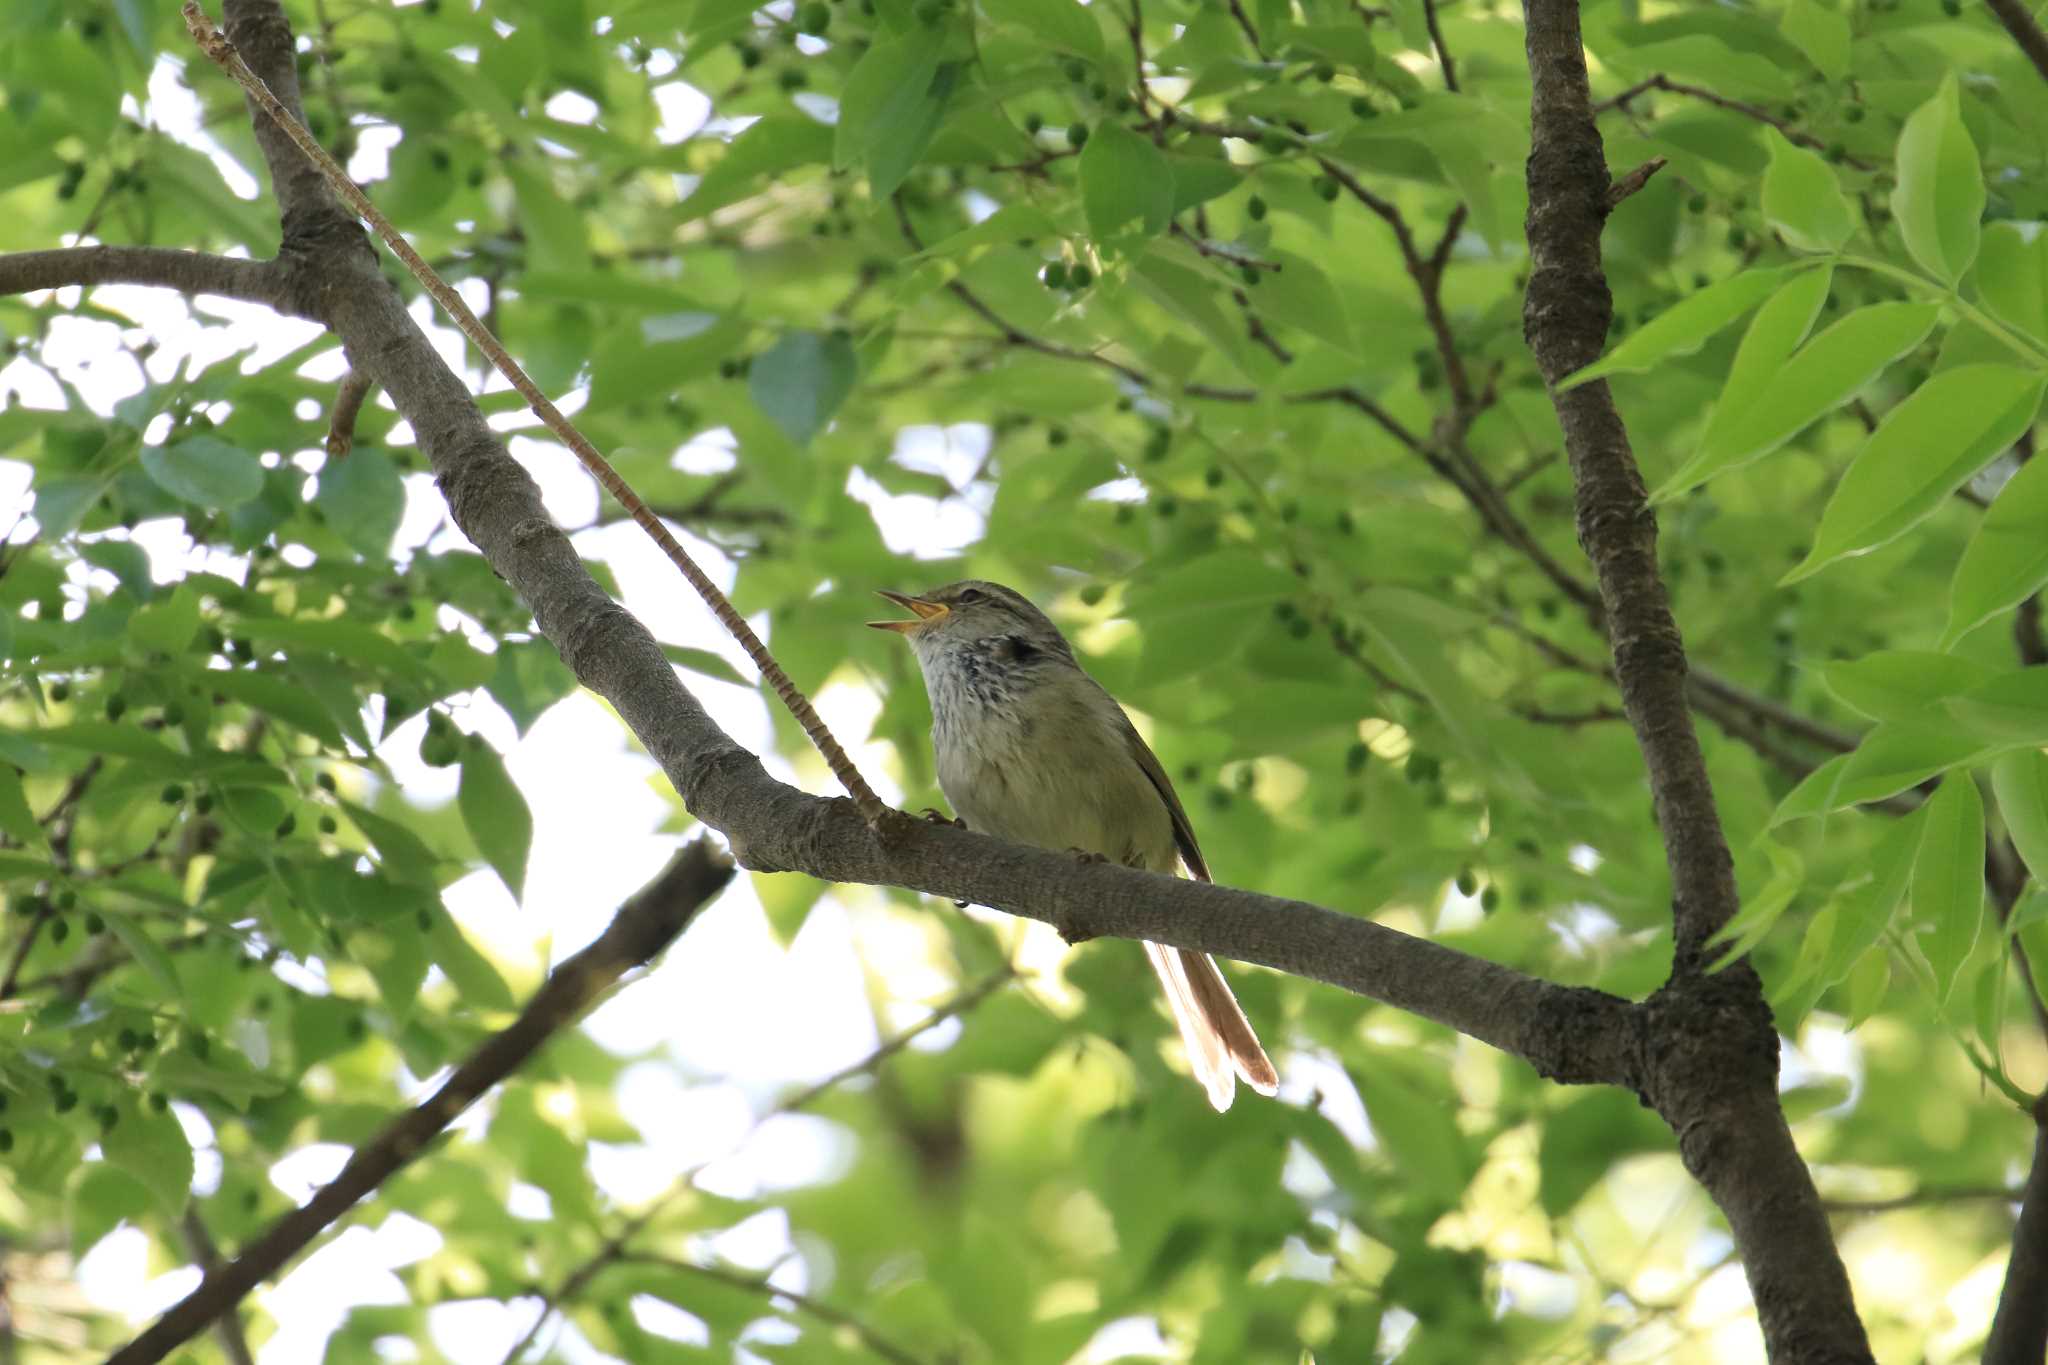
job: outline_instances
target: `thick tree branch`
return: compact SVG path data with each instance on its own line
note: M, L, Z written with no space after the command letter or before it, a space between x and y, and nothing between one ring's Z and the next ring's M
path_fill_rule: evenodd
M2048 1353L2048 1259L2048 1099L2035 1104L2037 1129L2031 1166L2021 1197L2020 1212L2013 1231L2011 1254L1994 1319L1982 1355L1983 1365L2039 1365Z
M1423 1015L1524 1058L1545 1075L1574 1082L1630 1082L1629 1004L1598 992L1562 987L1354 917L1308 904L1071 858L905 819L871 830L850 803L809 797L770 778L755 756L729 739L682 686L651 634L597 585L543 507L537 487L485 421L460 377L443 365L367 251L338 250L291 264L294 285L321 300L325 320L412 425L457 524L533 610L538 625L582 683L610 701L669 777L693 815L728 836L740 864L759 871L799 870L823 879L900 886L1104 935L1209 951L1333 984Z
M700 838L681 850L659 876L624 907L598 939L555 969L515 1022L483 1044L427 1100L394 1120L375 1138L355 1152L341 1173L227 1264L208 1271L198 1287L108 1360L110 1365L142 1365L159 1360L227 1312L258 1283L271 1276L360 1200L424 1150L465 1108L524 1063L555 1034L573 1023L627 971L649 961L672 941L733 876L733 866L708 839Z
M212 294L283 308L286 302L273 264L170 248L96 245L0 255L0 295L63 287L126 284L167 287L189 295Z
M1745 962L1708 976L1709 942L1740 904L1733 870L1687 698L1687 660L1657 564L1655 523L1625 428L1604 382L1560 391L1559 381L1600 355L1613 309L1600 252L1610 181L1592 107L1576 0L1529 0L1525 7L1527 57L1532 81L1532 145L1528 163L1530 276L1524 330L1561 422L1574 482L1579 539L1595 569L1620 692L1645 761L1674 888L1675 959L1672 978L1646 1005L1642 1094L1676 1133L1685 1163L1727 1217L1750 1284L1767 1350L1776 1363L1872 1361L1847 1278L1809 1174L1794 1145L1776 1096L1778 1039L1758 979Z
M247 108L279 207L283 236L282 253L326 236L341 222L351 229L354 225L317 168L303 156L286 130L269 115L253 95L244 94ZM223 0L223 27L229 41L294 119L304 122L293 35L290 24L276 0Z

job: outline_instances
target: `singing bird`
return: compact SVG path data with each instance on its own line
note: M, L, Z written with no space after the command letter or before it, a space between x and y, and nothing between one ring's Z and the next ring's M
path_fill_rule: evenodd
M905 636L919 661L930 700L937 773L942 790L969 829L1037 847L1096 855L1137 868L1173 873L1178 861L1197 880L1211 879L1183 806L1160 763L1115 700L1081 668L1069 643L1049 618L1022 595L996 583L966 579L913 596L884 590L880 595L911 613L914 619L868 623ZM1225 980L1208 954L1147 943L1143 946L1162 983L1196 1078L1218 1111L1229 1108L1238 1076L1262 1095L1276 1093L1277 1074Z

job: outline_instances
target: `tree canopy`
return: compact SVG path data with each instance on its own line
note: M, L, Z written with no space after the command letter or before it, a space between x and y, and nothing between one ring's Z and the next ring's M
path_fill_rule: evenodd
M436 1233L392 1302L353 1307L329 1356L474 1360L428 1331L456 1305L502 1304L515 1359L855 1361L1754 1359L1799 1360L2041 1358L2048 1294L2048 1173L2034 1155L2048 1072L2048 461L2030 461L2048 382L2048 41L2017 0L1794 0L1739 6L1320 0L421 0L230 0L227 34L647 503L710 560L797 689L874 698L870 732L838 735L895 805L940 806L915 663L867 620L874 591L985 576L1032 595L1147 731L1223 884L1324 908L1454 950L1392 974L1344 934L1282 942L1232 982L1283 1071L1283 1096L1210 1114L1127 940L1062 950L1050 927L905 891L845 893L831 878L922 886L1059 924L1122 935L1161 902L1130 873L974 861L941 831L856 856L817 804L739 803L745 757L649 681L624 627L514 553L553 553L460 387L504 430L524 404L466 351L454 376L382 318L378 268L419 317L431 306L388 255L375 268L311 171L158 4L19 0L0 15L0 467L27 490L0 558L0 1259L9 1359L77 1359L115 1349L141 1326L68 1288L77 1260L127 1226L165 1267L234 1258L295 1215L272 1167L322 1142L393 1155L348 1221L411 1215ZM759 1101L753 1120L812 1114L834 1159L740 1195L678 1162L661 1194L623 1193L602 1154L646 1142L618 1099L627 1058L570 1024L600 988L667 940L607 945L513 1023L538 976L449 911L443 892L482 868L522 895L534 820L504 755L581 680L612 703L700 817L726 835L756 894L711 900L702 917L760 913L783 946L839 917L863 943L881 1046L846 1071ZM1762 1124L1676 1083L1686 1039L1654 1021L1690 1000L1783 1107ZM1867 1339L1800 1340L1809 1286L1770 1280L1757 1233L1782 1215L1787 1249L1845 1269ZM192 296L208 341L167 369L156 330L93 292L119 283ZM469 1120L432 1109L403 1142L376 1135L468 1057L489 1055ZM710 624L665 648L686 689L755 678ZM233 1298L191 1359L246 1360L276 1325ZM836 790L799 726L763 691L781 772ZM723 883L707 861L657 902L673 935ZM322 324L281 355L223 297ZM608 589L611 502L568 543ZM1235 901L1176 893L1219 947ZM1452 978L1543 1003L1503 1023ZM460 774L441 805L399 780L419 762ZM1698 892L1730 854L1739 914ZM1548 1010L1582 1007L1582 1035L1556 1046ZM452 533L400 530L445 495Z

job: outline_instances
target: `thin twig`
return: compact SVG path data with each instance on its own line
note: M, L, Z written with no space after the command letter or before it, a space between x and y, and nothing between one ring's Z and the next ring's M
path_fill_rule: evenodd
M1263 61L1267 59L1258 34L1242 3L1242 0L1229 0L1229 8L1234 18L1246 36L1255 54Z
M1240 268L1249 268L1264 272L1278 273L1283 269L1283 263L1247 254L1236 248L1213 242L1186 230L1176 221L1170 225L1170 234L1185 242L1200 255Z
M835 1307L807 1294L774 1286L765 1275L749 1274L692 1262L675 1257L646 1253L626 1253L616 1259L622 1263L667 1269L711 1280L730 1287L786 1301L801 1313L833 1326L850 1330L870 1352L892 1365L924 1365L920 1359L848 1311Z
M1891 1197L1866 1199L1822 1198L1823 1207L1830 1213L1849 1214L1877 1214L1913 1207L1975 1201L2018 1202L2021 1192L2001 1186L1966 1186L1950 1188L1930 1187Z
M2048 37L2023 0L1985 0L1988 6L2044 80L2048 80Z
M515 1021L476 1049L427 1100L395 1118L376 1137L355 1152L337 1176L296 1209L282 1217L232 1261L205 1275L199 1286L110 1358L107 1365L150 1365L198 1333L348 1212L362 1198L415 1158L479 1097L523 1064L549 1040L576 1020L624 974L662 951L733 877L734 864L705 836L683 848L662 873L619 912L599 939L555 968Z
M193 38L207 56L229 73L311 162L338 196L371 227L464 333L524 398L531 408L658 545L743 648L771 688L796 719L873 828L885 818L889 810L867 784L805 696L792 683L754 631L715 584L589 440L555 406L446 282L436 273L246 63L228 39L216 29L195 0L186 0L182 12Z
M329 429L325 445L329 457L336 460L344 459L353 447L355 426L360 410L375 385L367 370L352 367L339 384L331 413Z
M1813 150L1828 152L1829 144L1781 118L1763 106L1725 96L1705 87L1671 80L1663 73L1658 73L1628 87L1616 95L1592 105L1595 115L1617 109L1626 109L1633 100L1652 90L1684 95L1772 126L1777 129L1790 141ZM1843 163L1862 169L1871 169L1871 163L1844 153Z
M1455 93L1460 89L1453 60L1443 36L1437 8L1437 0L1422 0L1427 28L1437 53L1447 89Z
M773 1118L802 1110L847 1081L872 1072L929 1030L971 1009L1018 975L1008 966L955 995L914 1026L884 1041L866 1056L774 1104L750 1125L749 1136ZM502 1365L515 1365L564 1303L572 1301L599 1272L625 1255L629 1242L676 1200L694 1188L694 1177L713 1162L705 1161L679 1174L665 1191L606 1240L599 1250L573 1269L556 1288L542 1295L541 1310L529 1328L502 1358Z
M1628 198L1643 189L1650 179L1668 163L1668 158L1660 155L1651 157L1610 184L1606 194L1606 208L1611 211Z

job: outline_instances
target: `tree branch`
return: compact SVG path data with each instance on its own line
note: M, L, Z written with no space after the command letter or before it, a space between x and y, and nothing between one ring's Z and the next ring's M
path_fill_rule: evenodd
M2035 1104L2037 1129L2031 1166L2020 1200L2020 1212L2012 1234L2012 1249L1998 1305L1982 1354L1983 1365L2039 1365L2048 1351L2048 1251L2048 1099Z
M206 1274L214 1274L221 1265L219 1253L196 1203L189 1203L179 1224L188 1256ZM223 1353L232 1365L254 1365L254 1359L246 1338L239 1313L232 1306L215 1318L215 1333Z
M1813 150L1825 152L1830 148L1826 142L1800 129L1763 106L1728 97L1706 87L1671 80L1661 72L1628 87L1616 95L1591 106L1595 115L1619 108L1625 109L1640 95L1653 90L1683 95L1774 127L1790 141ZM1855 156L1843 155L1842 162L1860 169L1871 169L1871 163Z
M286 301L273 263L169 248L95 245L0 255L0 296L70 286L125 284L166 287L190 295L210 294L285 308Z
M1460 91L1453 60L1444 39L1437 10L1437 0L1422 0L1427 28L1438 57L1447 89L1453 92Z
M272 1275L359 1201L421 1152L469 1105L524 1063L557 1032L570 1025L628 970L647 962L669 944L733 876L733 866L708 839L700 838L681 850L659 876L623 907L600 938L556 968L512 1025L490 1038L454 1071L433 1096L394 1120L375 1138L355 1152L338 1176L299 1208L281 1218L230 1263L207 1272L198 1287L109 1359L108 1365L145 1365L157 1361L228 1311L257 1284Z
M2048 37L2022 0L1985 0L1988 6L2044 80L2048 80Z
M971 1009L1018 975L1007 967L955 995L914 1026L890 1037L865 1057L777 1102L754 1121L749 1136L772 1118L802 1110L853 1077L875 1072L883 1063L930 1029ZM706 1161L678 1175L668 1189L605 1241L601 1248L570 1271L556 1288L545 1293L533 1324L502 1358L502 1365L515 1365L562 1304L576 1297L603 1269L625 1257L630 1241L678 1197L692 1189L695 1177L712 1162Z
M1776 1098L1778 1040L1759 980L1745 961L1709 976L1710 940L1739 907L1733 870L1687 698L1687 660L1656 560L1656 524L1625 429L1606 383L1559 390L1559 382L1602 352L1613 311L1600 249L1610 181L1593 111L1576 0L1529 0L1525 7L1527 57L1532 81L1532 146L1527 168L1530 276L1524 331L1559 417L1574 482L1579 539L1595 569L1623 704L1643 754L1673 883L1675 956L1672 979L1646 1003L1643 1095L1677 1135L1684 1164L1724 1212L1743 1260L1768 1352L1775 1362L1868 1362L1873 1359L1825 1216Z
M798 1312L830 1325L847 1329L873 1354L892 1365L924 1365L920 1359L849 1312L806 1294L773 1286L765 1275L750 1274L692 1262L675 1257L644 1253L629 1253L616 1258L619 1263L662 1268L710 1280L734 1288L787 1302Z
M1066 857L904 818L874 831L849 802L810 797L770 778L757 758L726 735L683 687L651 634L593 581L574 548L547 516L535 483L487 424L463 382L440 360L368 253L338 250L303 264L329 324L412 425L458 527L533 610L537 624L584 686L609 700L665 772L693 815L730 838L738 862L757 871L800 870L822 879L898 886L1112 936L1208 951L1326 982L1416 1012L1524 1058L1548 1077L1577 1082L1628 1082L1633 1064L1627 1002L1598 992L1562 987L1362 919L1300 902Z

